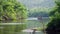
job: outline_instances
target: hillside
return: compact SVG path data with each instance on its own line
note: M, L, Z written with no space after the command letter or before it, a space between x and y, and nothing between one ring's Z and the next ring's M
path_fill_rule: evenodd
M31 8L38 7L49 7L49 8L54 6L55 4L53 0L17 0L22 3L27 7L31 9Z

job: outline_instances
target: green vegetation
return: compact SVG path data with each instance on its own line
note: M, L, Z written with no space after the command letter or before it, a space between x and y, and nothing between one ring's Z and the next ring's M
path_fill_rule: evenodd
M45 17L49 15L48 14L49 8L44 7L40 7L38 8L34 8L30 9L29 14L28 16L31 17L36 17L41 16Z
M16 33L21 31L21 30L25 29L26 25L26 24L13 25L8 25L10 23L12 23L11 21L12 19L13 23L16 23L19 19L20 20L22 21L18 22L19 23L23 21L20 19L24 19L27 18L27 10L25 6L16 0L0 0L0 30L0 34L16 34ZM4 24L2 23L8 23L7 25ZM4 25L1 25L1 22L2 24ZM4 28L1 28L2 27Z
M47 30L47 34L60 34L59 30L60 32L60 1L58 0L56 0L55 2L56 4L56 8L55 6L51 12L50 11L51 20L47 25L46 32Z
M0 0L0 20L8 20L13 19L11 20L17 19L26 18L27 16L27 12L26 7L17 1L15 0Z

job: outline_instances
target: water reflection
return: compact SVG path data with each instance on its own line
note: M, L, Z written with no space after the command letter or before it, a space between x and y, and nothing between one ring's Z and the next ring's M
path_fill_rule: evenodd
M21 20L6 20L0 21L0 23L24 23L28 20L24 19L19 19Z
M25 25L26 20L24 19L20 20L10 20L0 21L0 34L14 34L21 31L22 30L26 28L26 23ZM25 24L20 24L20 23L24 23ZM17 23L18 23L18 24L17 25ZM15 25L14 26L14 24L15 24Z
M3 34L32 34L32 32L20 32L23 30L27 29L38 28L38 27L42 28L43 27L41 21L35 20L30 20L23 19L19 20L15 20L11 21L11 20L4 21L0 21L0 33ZM1 23L24 23L24 24L12 25L13 24L9 25L1 25ZM47 24L49 20L50 19L46 19L43 21L45 25L46 24ZM40 32L35 32L35 34L44 34L42 31Z
M20 32L20 34L32 34L32 32ZM35 32L35 34L45 34L42 32ZM19 33L18 32L18 34L19 34Z

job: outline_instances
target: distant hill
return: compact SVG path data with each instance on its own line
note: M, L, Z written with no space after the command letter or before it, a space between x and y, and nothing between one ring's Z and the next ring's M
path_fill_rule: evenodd
M29 8L40 7L49 7L49 8L54 6L55 4L53 0L17 0L22 3L27 7Z
M36 8L39 10L40 7L43 8L45 7L46 9L44 10L47 10L47 8L51 8L51 7L55 6L55 4L53 0L17 0L20 2L24 4L28 9L28 11L29 15L27 16L32 17L36 17L40 16L47 17L49 16L48 13L44 12L41 13L41 12L36 13L38 12L35 13L35 10L34 13L30 13L33 11L30 11Z

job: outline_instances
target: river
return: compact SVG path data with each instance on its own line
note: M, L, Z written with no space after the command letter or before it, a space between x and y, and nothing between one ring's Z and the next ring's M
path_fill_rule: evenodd
M46 25L49 21L49 19L47 18L41 19L43 20L39 20L36 18L30 18L26 19L28 21L25 22L26 26L26 28L22 30L27 30L27 31L22 32L24 31L20 32L14 34L32 34L32 32L31 31L33 30L28 30L29 29L38 28L40 28L38 27L43 28L43 26L42 22L43 22L45 27ZM37 32L34 33L36 34L45 34L41 31ZM9 20L8 22L10 22ZM16 23L17 23L17 22L16 21ZM19 22L18 21L18 23L19 23ZM22 25L22 27L23 27L23 26ZM16 28L16 30L17 30L17 29Z

